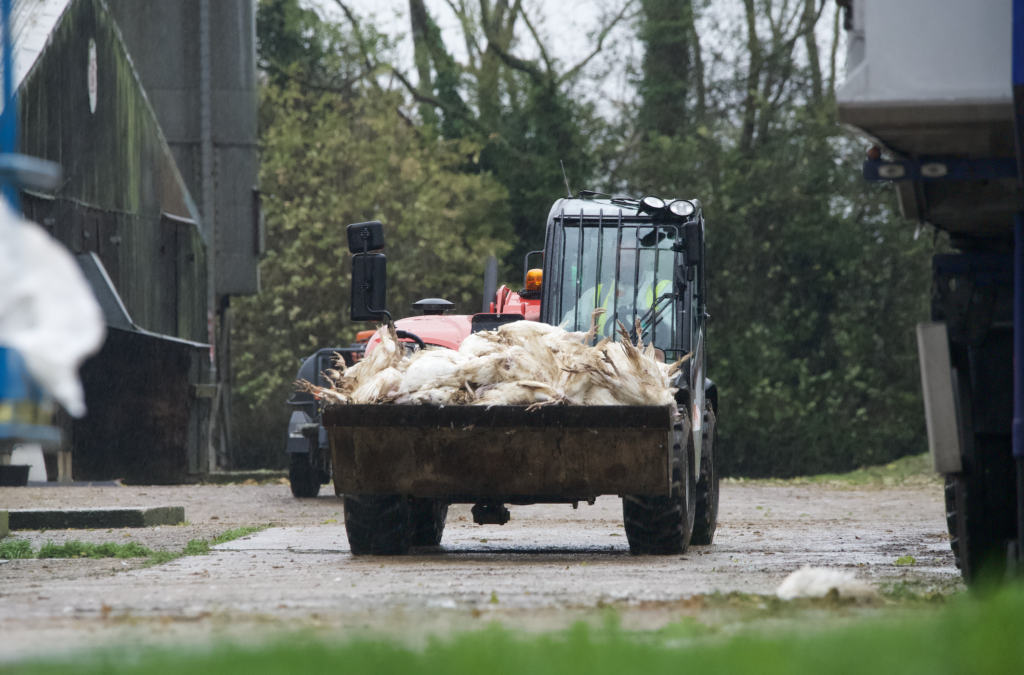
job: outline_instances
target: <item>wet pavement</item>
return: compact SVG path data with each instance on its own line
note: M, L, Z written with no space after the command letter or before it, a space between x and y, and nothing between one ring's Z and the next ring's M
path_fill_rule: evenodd
M0 564L0 659L35 653L58 637L67 648L117 641L128 631L135 641L226 631L256 624L271 631L320 626L420 633L466 628L494 618L529 630L559 627L609 605L620 609L627 624L653 627L675 619L696 598L715 591L771 594L787 574L804 565L846 568L881 588L906 580L921 588L954 589L958 578L946 537L940 485L850 489L808 486L723 485L719 528L713 546L692 547L684 556L629 556L618 498L602 497L593 506L541 505L510 508L513 520L505 526L473 525L468 506L451 506L442 546L398 558L354 557L350 554L337 497L293 500L286 486L137 488L48 489L34 500L29 493L0 489L0 508L27 501L30 507L63 499L82 507L99 501L185 503L189 526L128 531L129 537L154 548L180 548L184 541L242 525L275 522L274 528L216 547L209 555L185 557L154 567L140 568L140 560L18 560ZM63 531L14 533L38 544L46 540L127 541L124 531ZM897 557L914 556L914 566L896 566Z

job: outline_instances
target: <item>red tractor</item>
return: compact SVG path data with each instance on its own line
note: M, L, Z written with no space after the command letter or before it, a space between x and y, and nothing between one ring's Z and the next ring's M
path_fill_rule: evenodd
M484 312L473 315L447 315L453 305L440 299L423 300L412 306L424 314L394 322L399 335L412 349L431 345L455 349L474 331L489 330L513 321L539 321L575 330L587 330L594 309L603 308L598 335L616 339L616 325L639 326L645 343L653 342L660 355L671 362L692 354L677 379L676 411L657 406L550 406L530 411L518 406L343 405L326 408L321 417L332 455L335 492L344 497L345 523L353 554L402 555L412 546L439 545L450 503L472 503L474 520L481 524L504 524L510 518L506 505L592 502L600 495L621 495L627 537L633 554L673 554L685 551L689 544L711 544L717 522L718 488L714 449L718 400L716 387L705 375L705 323L704 222L700 202L687 200L630 199L583 192L579 198L560 199L548 216L544 250L527 254L523 289L495 288L496 268L489 267L485 280ZM348 226L353 261L352 320L360 321L390 319L385 307L386 265L382 224L372 221ZM542 267L530 269L529 261L542 255ZM376 335L366 345L367 354L380 342Z

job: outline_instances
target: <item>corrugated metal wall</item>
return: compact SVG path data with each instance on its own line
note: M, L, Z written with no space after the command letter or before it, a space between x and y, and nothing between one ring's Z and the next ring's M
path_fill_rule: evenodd
M111 328L105 346L81 369L89 414L81 421L60 417L66 443L72 451L75 480L123 479L132 483L178 483L199 478L209 470L208 435L211 405L206 391L211 365L208 338L207 248L199 228L200 217L119 34L102 0L76 0L68 6L38 60L20 88L22 152L61 163L65 182L52 194L23 194L23 210L75 253L96 252L136 326L145 330ZM90 86L90 72L94 63L95 78ZM137 3L154 8L158 3Z
M213 171L216 296L258 293L258 264L261 242L255 192L258 175L255 30L255 0L208 0L210 51L210 128L213 151ZM187 185L201 211L204 207L202 147L203 135L202 115L201 0L163 0L154 3L135 0L107 0L178 164ZM203 212L204 219L209 222L211 215Z
M96 0L81 0L71 5L51 37L51 44L21 87L22 152L61 163L65 182L54 195L25 195L25 214L42 224L74 253L93 251L99 255L136 324L150 331L206 343L206 254L196 223L198 216L151 110L136 79L113 22ZM95 44L97 75L95 112L91 108L87 74L91 44Z

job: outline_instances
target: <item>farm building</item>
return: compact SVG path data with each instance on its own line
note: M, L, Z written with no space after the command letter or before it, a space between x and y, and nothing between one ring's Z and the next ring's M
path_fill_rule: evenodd
M229 317L230 296L258 292L257 266L260 242L256 147L255 4L250 0L164 0L158 3L129 0L17 0L13 14L14 72L21 118L20 152L59 163L63 169L63 183L52 193L21 192L22 210L76 255L103 308L109 331L104 348L81 369L89 414L80 421L58 414L64 437L60 464L62 479L168 483L196 480L223 463L228 438L227 355L216 349Z

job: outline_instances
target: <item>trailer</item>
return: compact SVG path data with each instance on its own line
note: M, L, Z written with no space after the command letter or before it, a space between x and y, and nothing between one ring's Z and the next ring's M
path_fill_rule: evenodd
M1021 163L1024 122L1024 0L900 0L839 0L848 34L847 79L837 93L838 118L875 142L863 169L866 180L893 182L903 215L947 232L957 253L934 255L931 319L917 328L929 447L935 470L945 476L947 524L957 565L969 583L1019 569L1024 538L1024 209Z

